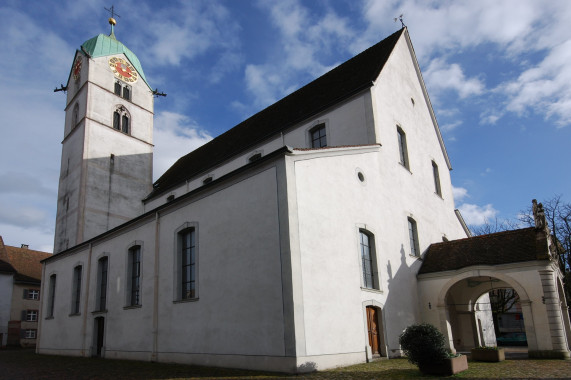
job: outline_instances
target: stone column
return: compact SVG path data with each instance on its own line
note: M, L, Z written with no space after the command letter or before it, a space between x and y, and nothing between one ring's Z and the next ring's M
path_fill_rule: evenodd
M565 358L569 358L570 354L566 342L565 331L562 318L560 301L555 282L553 270L540 270L539 272L544 296L544 300L551 337L552 349L552 353L545 355L546 356Z

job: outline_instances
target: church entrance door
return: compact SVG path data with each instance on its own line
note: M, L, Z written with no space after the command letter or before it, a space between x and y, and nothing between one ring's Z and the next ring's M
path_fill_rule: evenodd
M373 355L380 355L380 341L378 317L378 313L377 308L368 306L366 309L367 315L367 320L369 343Z
M96 317L94 323L95 321L95 335L96 347L95 352L95 356L100 357L102 356L104 341L104 317Z

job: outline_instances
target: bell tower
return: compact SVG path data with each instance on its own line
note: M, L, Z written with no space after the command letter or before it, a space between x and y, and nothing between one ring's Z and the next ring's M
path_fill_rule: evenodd
M143 210L142 200L152 191L153 117L153 94L137 56L116 39L114 32L115 20L110 17L111 31L109 35L100 34L84 42L75 54L68 79L64 129L59 186L54 248L56 253L92 238L142 214Z

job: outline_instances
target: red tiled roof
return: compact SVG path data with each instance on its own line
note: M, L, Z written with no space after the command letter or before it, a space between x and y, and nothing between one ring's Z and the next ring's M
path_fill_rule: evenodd
M534 227L522 229L508 231L433 244L429 247L423 259L423 263L418 274L431 273L443 271L455 270L476 265L495 265L526 261L549 260L547 239L543 231L537 231Z
M0 235L0 259L6 262L17 272L16 276L16 280L29 281L41 281L42 265L40 261L52 255L50 253L28 249L26 248L19 248L5 245Z

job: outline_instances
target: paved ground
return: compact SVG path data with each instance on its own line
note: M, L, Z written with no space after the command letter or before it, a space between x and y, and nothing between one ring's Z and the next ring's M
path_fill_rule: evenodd
M144 380L159 379L163 380L170 379L182 380L187 379L306 379L311 380L334 379L355 379L359 380L384 379L411 379L424 377L435 378L422 375L417 368L404 359L385 360L299 376L230 369L224 369L171 364L56 356L38 355L31 350L0 350L0 379L21 380L50 380L83 379L93 380L110 379L139 379ZM571 361L555 360L508 360L498 363L469 362L469 369L455 376L460 378L495 379L544 379L548 378L571 379ZM527 355L527 351L510 350L510 353Z

